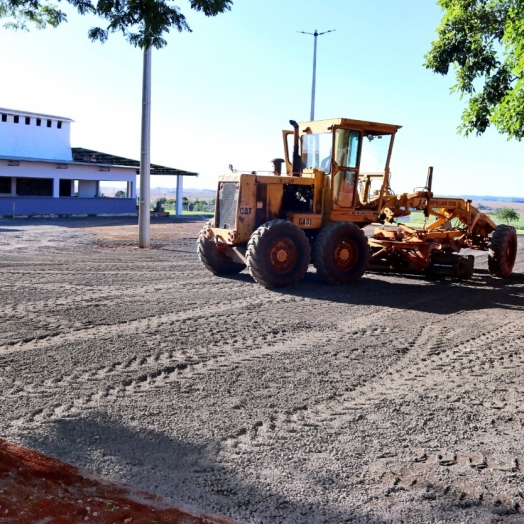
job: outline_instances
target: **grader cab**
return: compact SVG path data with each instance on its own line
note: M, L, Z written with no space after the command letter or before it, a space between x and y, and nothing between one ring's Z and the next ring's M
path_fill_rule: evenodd
M488 216L474 208L469 200L434 197L431 189L433 170L429 168L425 188L411 193L395 194L390 187L390 162L395 136L401 126L340 118L300 123L290 120L293 130L283 130L284 158L273 159L274 172L236 172L230 165L231 173L220 176L218 181L215 216L202 230L197 241L197 251L202 264L215 275L237 273L247 267L252 277L264 287L285 287L297 284L304 276L311 261L322 280L334 284L350 284L359 279L366 270L450 275L465 278L472 277L474 257L458 255L462 248L489 250L489 270L495 276L509 278L516 258L517 242L515 228L495 225ZM422 210L426 219L422 228L411 228L396 219L410 215L412 210ZM362 228L371 224L381 225L367 237Z

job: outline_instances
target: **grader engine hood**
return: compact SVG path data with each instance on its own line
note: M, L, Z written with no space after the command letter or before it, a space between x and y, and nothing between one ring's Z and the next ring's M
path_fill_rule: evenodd
M223 238L223 241L229 244L233 244L247 241L254 227L256 211L256 196L255 191L256 175L250 174L236 174L220 175L217 189L217 193L215 215L215 221L213 231L214 235Z

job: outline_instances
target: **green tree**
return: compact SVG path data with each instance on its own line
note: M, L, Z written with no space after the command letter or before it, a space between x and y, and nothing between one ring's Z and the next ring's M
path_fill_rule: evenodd
M499 208L495 214L495 217L499 220L503 220L508 224L511 222L515 222L519 221L520 217L519 213L515 209L507 207Z
M106 27L92 27L87 34L91 40L105 42L110 33L121 32L131 45L146 49L151 47L160 48L167 44L164 35L174 28L181 32L185 30L192 31L178 6L172 4L172 0L146 0L139 2L132 0L65 0L82 15L92 13L106 21ZM55 27L67 20L67 15L54 4L52 0L0 0L0 18L6 19L5 26L16 29L27 29L27 24L33 24L38 28L45 28L47 24ZM213 16L231 9L232 0L190 0L190 8L207 16Z
M195 201L193 208L194 211L197 211L202 212L207 211L208 205L206 201L202 201L196 200L198 201Z
M27 23L33 24L39 29L44 29L48 24L56 28L60 23L66 20L66 15L54 5L49 3L36 6L29 2L25 4L17 1L4 0L0 0L0 18L6 19L5 27L13 29L27 29Z
M126 198L126 193L124 191L120 190L116 192L115 195L116 198Z
M524 0L437 0L444 13L441 24L437 30L438 38L432 43L430 51L425 56L425 66L436 73L447 75L452 65L456 76L456 83L451 90L467 100L467 106L463 113L459 131L465 135L475 132L480 135L491 125L510 138L521 140L524 136Z

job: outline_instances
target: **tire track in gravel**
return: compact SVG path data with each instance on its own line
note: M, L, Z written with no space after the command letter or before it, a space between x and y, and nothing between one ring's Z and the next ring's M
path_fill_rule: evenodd
M21 397L28 395L34 398L42 394L49 396L65 387L84 385L79 392L82 397L67 405L56 404L32 413L28 419L21 419L16 422L39 422L43 420L77 414L80 407L98 407L102 401L109 401L127 394L137 394L152 388L163 387L173 382L203 375L264 359L273 354L285 353L291 347L299 349L324 344L328 341L335 343L339 332L352 332L352 337L359 336L363 338L391 333L391 329L377 326L377 319L385 320L398 314L394 309L386 311L374 306L375 312L361 311L362 303L350 307L351 311L357 313L337 320L337 332L326 334L326 325L317 330L312 327L291 337L284 335L282 342L274 339L270 344L267 339L263 348L256 348L256 354L246 353L245 341L241 339L227 346L227 350L211 354L205 346L192 352L162 351L147 355L135 355L124 362L115 361L103 366L82 367L69 376L56 377L33 383L17 381L7 393L7 397ZM88 344L90 339L110 338L146 332L153 333L161 332L163 327L176 323L194 322L200 320L206 325L211 317L216 324L231 318L232 309L225 309L222 303L202 308L157 316L149 324L144 320L123 324L116 331L114 325L100 327L38 341L27 342L21 346L23 351L52 349L61 344L70 344L80 340ZM305 300L293 295L275 295L270 291L261 295L244 298L234 304L233 310L245 310L234 322L242 324L241 316L250 316L250 308L265 311L271 303L271 314L275 315L275 307L287 310L292 302L296 318L311 316L311 306L323 309L325 304L312 304L312 300ZM90 384L107 379L111 382L93 391ZM362 292L358 295L365 299L377 293ZM418 303L421 298L412 298L412 304ZM18 348L11 348L14 353Z
M33 338L26 336L21 340L11 340L0 346L0 354L6 354L13 351L21 351L34 349L34 340L41 350L65 340L71 342L88 337L104 336L108 330L119 333L123 333L128 329L138 333L146 319L157 319L159 324L173 313L168 313L163 315L153 314L137 319L124 319L118 323L97 324L89 327L77 326L72 333L63 334L59 332L42 333ZM262 296L265 304L276 302L300 300L300 294L284 294L276 295L271 292L265 291L265 295L258 293L253 295L250 286L242 282L231 284L236 281L229 280L214 287L207 299L204 308L199 304L196 309L181 300L178 304L183 313L177 312L178 318L184 318L203 315L212 316L224 309L223 302L223 292L226 288L230 299L228 303L232 304L239 300L241 304L234 304L236 308L249 307L257 304ZM27 316L29 322L44 322L48 324L63 322L62 318L51 314L49 309L58 305L68 311L70 306L103 307L104 303L100 299L115 297L96 290L88 290L81 298L75 299L69 294L67 299L61 299L57 302L43 301L32 302L31 307L33 311L42 306L42 313L32 313ZM385 296L399 296L398 290L353 293L351 297L356 303L358 299ZM4 320L11 318L19 319L20 310L26 308L23 304L12 308L6 307ZM119 292L119 300L134 296L134 288L128 291ZM151 288L151 293L160 290L157 283L145 288L146 295ZM405 304L409 307L417 304L420 300L415 298L411 300L405 300ZM200 283L195 283L193 289L198 289ZM235 296L236 292L241 292L241 297ZM93 328L98 329L97 333L93 333ZM177 285L185 285L185 280ZM191 288L185 296L190 295ZM249 293L250 297L243 297ZM217 297L213 303L213 296ZM147 296L143 301L149 300ZM16 348L9 348L16 345Z
M524 413L519 407L524 403L524 388L513 388L524 370L522 358L512 358L524 349L522 338L516 340L515 317L469 338L448 345L443 342L446 338L443 327L438 330L436 343L424 344L425 367L413 370L411 363L401 362L391 370L391 378L357 392L365 399L364 403L354 399L343 404L342 409L355 409L361 413L369 413L385 402L395 403L395 399L415 399L425 394L447 393L448 403L470 406L479 406L480 417L488 418L496 411L501 412L508 407L509 413ZM511 479L516 475L524 480L520 465L524 463L524 457L515 445L513 456L499 453L495 450L480 449L472 441L469 447L440 449L411 447L406 450L385 450L367 474L367 479L378 478L386 487L386 495L392 499L394 494L401 499L409 492L416 492L422 500L441 500L462 508L474 507L482 504L493 505L500 510L500 514L510 514L518 512L522 503L519 492L511 488ZM477 388L463 385L464 374L470 369L482 369L482 377L490 376L492 380L512 372L517 379L511 384L501 381L503 385L486 392L480 383ZM502 339L511 340L504 349L492 347ZM426 334L422 333L423 342L428 342L430 328L425 328ZM504 472L509 478L497 480L498 472ZM477 472L483 472L484 488L478 490L482 481ZM337 420L335 424L342 428L345 421ZM483 370L484 361L490 364L489 370ZM512 429L518 433L520 423L516 423ZM496 392L507 398L497 398ZM506 420L513 421L513 414ZM514 394L507 399L509 391ZM447 338L452 340L453 336L448 334Z
M344 426L344 412L349 412L346 417L353 418L353 412L369 412L384 400L414 390L430 390L439 384L453 382L458 384L463 373L470 371L470 376L486 376L489 372L492 376L498 369L502 375L515 370L515 364L524 367L524 338L520 335L509 342L504 350L497 348L495 356L490 345L519 332L515 327L518 317L512 319L474 336L463 335L463 340L455 340L456 334L449 332L449 317L439 319L432 318L430 324L418 328L418 332L407 342L405 354L382 376L334 399L325 400L321 398L307 407L313 419L320 412L333 410L338 411L341 416L333 426ZM508 401L496 402L491 394L487 405L499 410L509 406L511 410L524 411L524 399L511 398L511 406ZM524 386L513 390L517 392L524 392ZM504 387L500 391L508 391ZM484 369L489 364L489 370ZM459 400L454 398L450 402ZM509 361L504 358L509 356Z
M189 439L204 426L202 440L211 441L219 458L190 482L201 483L223 507L245 508L245 496L232 479L236 474L243 485L254 485L252 500L268 500L278 506L277 498L292 507L313 504L302 522L329 522L329 515L359 515L358 508L374 508L386 523L395 520L395 506L409 509L412 519L405 522L425 522L421 514L435 516L438 504L450 506L448 515L461 517L457 509L490 504L502 512L514 510L517 495L509 488L512 475L514 485L521 485L521 453L510 443L501 452L463 437L460 446L405 438L410 423L435 429L430 409L450 432L456 432L454 414L439 413L435 407L479 403L468 410L473 414L486 412L488 421L459 419L461 427L468 431L468 423L488 428L490 418L514 416L498 426L519 430L518 404L524 388L511 387L497 379L508 372L516 375L522 369L522 341L507 326L517 322L518 310L501 316L482 328L498 298L489 298L488 307L481 302L484 293L499 298L504 306L510 303L509 293L519 293L519 286L513 284L507 293L496 283L477 275L473 283L438 283L373 274L346 291L319 285L315 274L310 270L303 285L285 293L264 291L241 275L239 280L219 280L200 270L194 254L183 255L182 265L163 259L159 249L152 276L145 268L153 257L136 264L137 280L120 295L121 287L110 263L103 265L105 274L97 274L99 265L81 263L90 275L86 293L104 293L103 304L114 297L118 308L94 317L103 327L84 326L68 345L66 336L4 346L8 353L0 356L0 389L11 392L3 404L11 410L3 425L13 435L40 435L47 443L64 436L53 432L67 423L50 426L47 423L75 417L95 420L97 411L119 415L126 413L139 419L136 423L146 430L165 431L174 442L180 437L180 425L188 425ZM52 324L63 322L50 330L59 333L65 323L56 310L72 288L55 301L39 300L34 314L45 314ZM133 291L147 290L139 306L145 313L127 324L120 319L132 307ZM67 302L77 319L87 314L91 304ZM270 398L264 387L277 379L271 406L258 397ZM178 306L174 298L155 295L163 282L172 295L178 295ZM175 405L179 413L167 427L162 419ZM169 271L187 270L181 281L169 277ZM438 395L446 400L421 399L420 395ZM153 417L160 398L167 406ZM279 389L288 376L291 392ZM309 384L296 376L311 373ZM472 376L468 384L460 384L465 373ZM181 282L195 279L189 291ZM113 286L116 292L107 294L104 285ZM269 375L257 382L260 369ZM227 390L242 385L239 395ZM392 381L398 389L386 391ZM286 521L287 509L282 509L282 521ZM472 307L487 307L476 314ZM321 377L333 375L333 382Z
M464 357L469 353L472 357L467 360L469 367L482 369L485 359L490 364L489 375L515 371L515 364L520 364L520 371L516 371L516 376L522 376L524 340L515 327L520 317L516 310L512 317L473 336L467 334L467 323L478 323L479 318L465 320L460 317L473 315L471 311L454 314L463 333L450 332L449 325L455 322L448 317L444 317L420 328L408 344L406 355L393 365L386 376L380 376L375 380L344 395L326 399L315 399L286 413L276 413L267 421L258 421L251 427L244 427L227 439L227 446L247 452L263 445L279 427L298 435L322 421L324 435L336 434L355 418L355 413L369 413L383 401L412 390L433 390L438 382L432 378L450 369L453 373L440 378L440 382L444 384L449 381L460 383L460 378L469 368L464 365ZM492 504L502 514L511 514L519 511L522 493L509 490L507 484L498 489L491 487L478 490L479 478L451 478L443 482L441 468L461 467L460 476L489 469L489 473L504 472L512 476L522 471L519 466L524 463L524 456L503 456L474 449L457 451L443 450L436 452L412 449L405 451L383 451L376 462L387 461L386 470L376 466L371 477L378 478L386 488L385 496L405 496L414 489L422 501L442 499L448 505L465 508ZM524 410L524 387L512 390L520 397L513 396L511 405L491 400L485 407L500 410L508 407L510 412L519 412L519 405ZM504 339L505 349L500 352L500 344ZM498 388L500 392L507 393L509 388ZM461 399L453 398L449 402L457 402ZM388 321L382 314L380 320ZM411 463L406 467L402 461ZM480 312L480 319L486 317Z
M0 315L3 331L3 343L0 347L0 355L3 347L19 343L20 334L14 329L10 329L11 325L20 328L20 320L24 318L24 332L38 332L34 340L40 340L59 335L64 330L81 332L77 335L82 336L83 330L88 330L95 326L86 327L85 323L91 323L84 317L71 322L71 313L73 309L106 308L116 301L124 301L129 300L136 296L136 288L119 290L117 300L113 292L101 292L97 290L88 290L79 294L77 289L57 301L42 300L32 302L30 311L25 304L8 305L4 307ZM141 303L151 300L147 295L157 293L163 289L156 283L141 288L141 292L144 296L134 301L135 303ZM186 297L199 290L201 286L183 281L176 284L184 286ZM220 289L214 294L209 294L208 304L215 305L222 303L219 297ZM119 323L142 320L159 316L153 312L150 316L141 315L141 319L133 318L124 318ZM229 288L230 293L241 291L247 296L248 290L240 284ZM49 329L50 324L60 326L60 331ZM31 337L24 335L22 342L31 342ZM177 300L177 306L183 306L184 300ZM97 326L106 325L116 325L98 323Z
M151 314L151 316L143 316L139 319L123 320L117 323L99 324L85 328L80 328L64 334L60 331L32 338L28 337L22 340L0 345L0 356L16 352L36 350L43 351L59 344L91 340L110 335L115 336L144 332L144 328L151 329L158 329L175 321L193 320L218 316L226 316L232 314L230 309L225 310L222 299L214 302L208 302L203 306L199 304L193 307L183 308L179 311L162 314ZM229 288L229 291L244 291L245 295L234 297L235 302L232 309L242 309L260 303L260 295L254 296L243 286ZM276 300L270 294L263 298L263 304L272 304L280 302L293 302L295 298L288 298L284 296ZM47 315L48 321L54 317Z
M225 368L229 369L240 363L247 363L266 358L269 354L285 351L290 345L294 347L305 347L317 340L325 339L325 331L308 330L290 339L286 335L280 336L285 339L279 343L278 336L268 339L261 333L265 340L265 348L256 347L256 354L246 353L243 340L238 340L224 351L220 351L210 354L203 348L196 352L178 351L162 351L141 356L135 355L124 362L114 362L106 366L96 366L79 370L70 376L64 376L60 379L47 379L37 384L24 382L23 389L18 385L6 393L6 397L20 397L25 391L33 396L42 393L48 394L70 384L87 383L109 377L114 378L118 385L107 385L96 393L89 393L87 403L94 399L99 399L127 393L139 393L141 389L164 385L183 377L188 378L195 377ZM221 315L225 318L229 315L221 310ZM203 319L208 318L199 311ZM287 299L280 302L288 303ZM186 319L192 318L186 314Z

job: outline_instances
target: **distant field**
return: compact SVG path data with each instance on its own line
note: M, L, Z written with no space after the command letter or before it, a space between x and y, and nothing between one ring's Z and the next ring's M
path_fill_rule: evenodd
M494 212L497 208L506 207L512 208L516 210L520 215L524 215L524 203L516 202L499 201L481 200L473 200L473 204L476 208L480 204L492 208Z
M183 196L193 201L197 198L200 200L210 200L215 198L215 191L209 190L204 190L191 189L183 191ZM176 198L176 190L171 189L167 190L161 190L151 189L150 195L152 201L156 200L159 198L173 199Z
M520 233L524 233L524 202L510 202L503 200L489 200L472 198L473 205L478 208L482 206L487 207L483 211L490 215L494 214L498 208L507 207L515 209L521 217L518 223L512 223L519 231ZM193 202L197 199L201 201L210 201L215 198L215 192L211 189L188 189L183 192L184 196ZM176 196L176 190L172 189L155 188L151 190L151 201L155 201L159 198L174 199ZM414 212L408 217L404 221L418 227L422 226L424 219L422 212ZM212 214L212 212L190 212L184 211L185 214L205 215ZM492 216L495 223L502 223ZM169 212L173 211L169 209L165 210Z
M424 214L420 211L410 213L412 214L401 221L407 223L416 227L421 227L424 222ZM524 233L524 209L522 212L513 206L496 206L499 207L513 207L520 214L520 218L519 222L513 222L509 225L513 225L517 229L520 234ZM498 220L495 216L491 216L491 219L497 224L503 224L506 222ZM433 222L431 219L429 223Z

